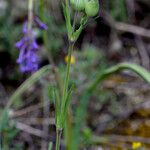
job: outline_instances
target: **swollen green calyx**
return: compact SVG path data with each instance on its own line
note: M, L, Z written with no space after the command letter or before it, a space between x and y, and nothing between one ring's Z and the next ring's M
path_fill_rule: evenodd
M99 10L99 1L97 0L70 0L70 2L73 8L77 11L84 11L85 12L87 16L92 17L96 16Z
M85 6L85 0L70 0L71 5L73 6L75 10L79 11L84 10Z
M93 17L98 14L99 10L99 1L97 0L86 0L87 2L85 4L85 12L87 15L88 16Z

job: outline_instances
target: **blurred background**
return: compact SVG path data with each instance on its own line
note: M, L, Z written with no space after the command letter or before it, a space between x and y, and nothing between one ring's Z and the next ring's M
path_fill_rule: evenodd
M75 84L76 88L73 98L72 105L72 115L79 102L79 96L84 89L87 83L92 80L94 76L99 70L103 70L112 65L121 62L130 62L138 64L150 71L150 0L100 0L100 10L98 16L94 18L90 18L87 25L76 43L74 53L75 61L71 68L72 80L69 82ZM150 149L150 86L131 72L126 71L118 74L112 75L97 88L89 102L85 126L81 135L83 142L80 149L95 150L120 150L137 149L146 150ZM10 118L9 123L5 128L0 136L5 138L1 141L5 150L35 150L39 149L46 150L49 141L55 142L54 107L53 103L49 98L51 86L54 82L53 74L42 79L37 83L29 88L25 93L16 100L10 111ZM22 36L21 32L23 23L27 18L27 1L21 0L0 0L0 113L6 105L11 95L30 75L21 73L16 62L19 51L15 48L15 44ZM44 22L48 25L47 36L47 46L48 53L52 53L55 63L58 67L62 76L64 75L66 65L65 58L67 54L67 40L65 24L62 7L60 1L49 0L45 0L45 9ZM37 41L40 46L39 54L40 58L40 67L47 65L48 61L46 50L43 40L41 31L35 28L36 37ZM38 0L36 0L34 8L35 15L40 16L40 5ZM64 143L62 140L62 149L64 149Z

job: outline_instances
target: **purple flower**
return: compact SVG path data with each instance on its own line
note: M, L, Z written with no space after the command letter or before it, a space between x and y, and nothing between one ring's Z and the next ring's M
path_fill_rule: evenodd
M26 21L23 25L22 33L23 31L23 33L27 33L28 27L27 28L28 25Z
M33 34L32 27L29 32L28 27L28 25L26 21L23 26L23 28L22 32L24 35L22 39L16 43L16 47L20 50L19 59L18 57L17 62L20 66L20 71L23 72L34 72L38 70L39 58L37 54L37 51L39 47L36 41L36 39L34 35ZM39 20L38 20L40 25L42 29L46 29L47 27L46 25Z
M27 33L20 41L16 43L16 47L20 50L19 59L18 57L17 62L20 66L21 73L22 72L33 72L37 70L38 68L39 58L37 54L38 46L36 42L34 37L33 36L29 37Z

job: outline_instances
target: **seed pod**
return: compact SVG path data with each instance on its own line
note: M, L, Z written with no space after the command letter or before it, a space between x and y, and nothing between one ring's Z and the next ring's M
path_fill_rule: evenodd
M84 10L85 6L85 2L84 1L86 0L70 0L71 5L73 6L75 10L79 11Z
M92 17L94 17L96 14L97 16L97 14L99 10L99 1L97 0L86 0L85 5L85 11L87 15L87 16Z

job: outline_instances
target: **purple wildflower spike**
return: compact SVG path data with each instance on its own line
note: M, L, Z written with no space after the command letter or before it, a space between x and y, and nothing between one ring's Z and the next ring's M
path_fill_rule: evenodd
M39 47L36 41L36 39L33 33L32 27L29 32L28 27L28 22L25 22L23 26L22 33L24 34L23 38L19 41L17 42L15 46L20 50L19 59L18 57L17 62L20 66L20 71L23 72L34 72L38 70L39 56L38 58L37 51ZM47 29L47 26L36 17L36 20L35 20L39 27L43 30Z
M35 18L35 22L36 22L40 29L45 30L47 29L47 25L45 24L36 16Z

